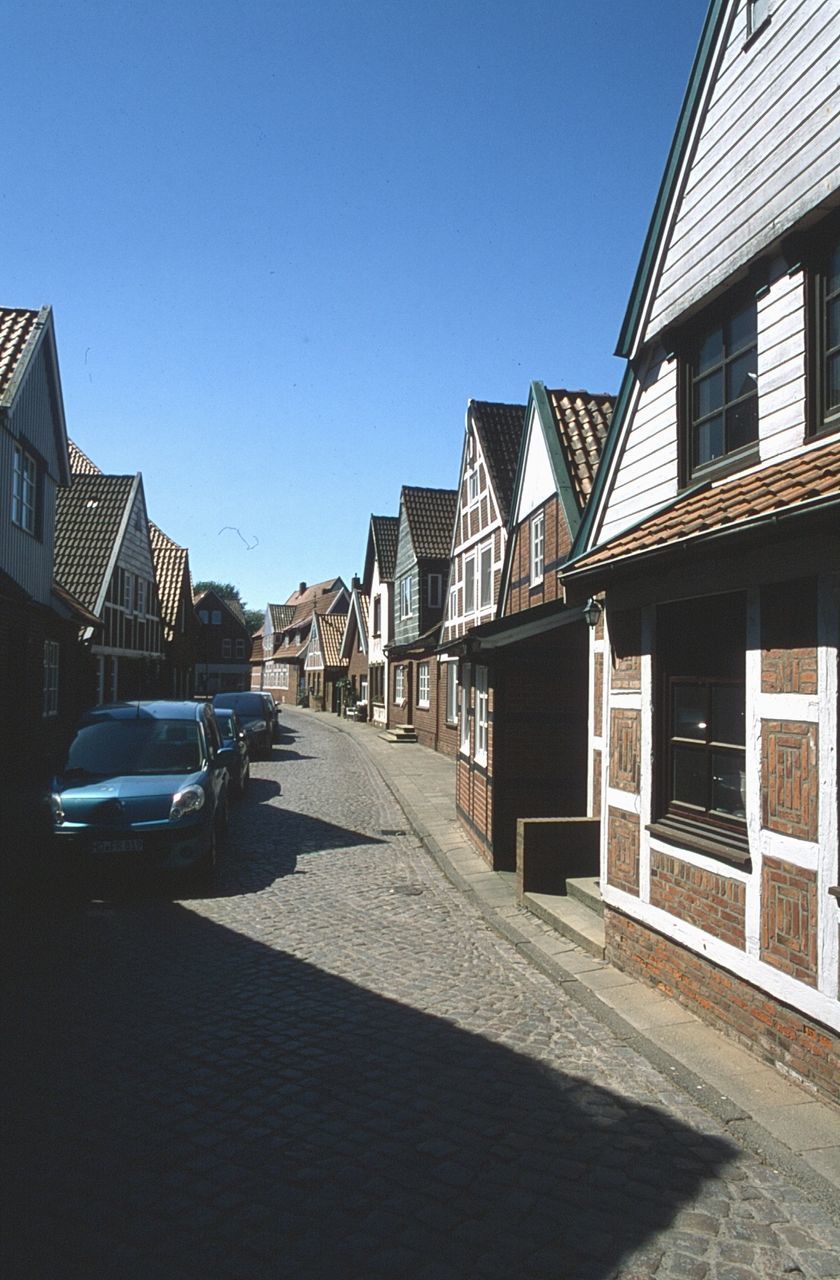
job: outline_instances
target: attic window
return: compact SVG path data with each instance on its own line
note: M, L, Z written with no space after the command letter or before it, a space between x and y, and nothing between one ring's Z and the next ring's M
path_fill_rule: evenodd
M747 0L747 25L746 37L749 42L770 20L770 0Z

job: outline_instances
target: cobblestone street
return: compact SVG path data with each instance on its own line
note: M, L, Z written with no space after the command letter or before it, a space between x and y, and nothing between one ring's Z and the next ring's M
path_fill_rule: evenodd
M494 932L430 859L372 763L355 741L310 715L286 711L272 761L254 766L250 792L232 818L215 894L199 899L138 892L87 902L13 900L4 907L4 1274L17 1280L230 1278L399 1277L423 1280L541 1277L559 1280L779 1280L783 1276L840 1277L840 1229L814 1199L732 1140L722 1125Z

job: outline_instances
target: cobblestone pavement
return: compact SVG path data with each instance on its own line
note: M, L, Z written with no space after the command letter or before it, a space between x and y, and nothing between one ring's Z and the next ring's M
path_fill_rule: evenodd
M432 864L363 750L311 717L288 715L272 762L256 766L250 794L232 817L228 851L213 896L197 899L137 891L90 903L7 901L3 936L5 1209L2 1264L6 1277L130 1280L401 1277L419 1280L549 1277L559 1280L744 1280L840 1276L840 1229L807 1195L732 1141L722 1126L499 937Z

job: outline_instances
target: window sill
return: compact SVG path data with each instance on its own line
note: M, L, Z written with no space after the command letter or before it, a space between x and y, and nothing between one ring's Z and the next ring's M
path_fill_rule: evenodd
M755 442L742 448L741 450L727 454L714 462L696 470L686 478L680 490L680 497L687 491L705 484L711 484L739 471L747 469L760 461L759 443Z
M661 819L646 826L647 831L654 836L692 851L701 853L745 867L750 861L750 854L746 834L742 839L734 835L730 837L706 830L702 831L695 827L667 819Z

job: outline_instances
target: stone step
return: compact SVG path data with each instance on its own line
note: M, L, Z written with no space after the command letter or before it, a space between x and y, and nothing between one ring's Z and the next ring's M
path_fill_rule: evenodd
M603 901L600 890L600 879L597 875L591 877L568 878L566 884L567 894L591 910L599 916L603 917Z
M603 960L605 956L605 931L602 917L571 896L552 895L529 892L522 895L522 904L557 931L598 959Z
M395 726L378 735L383 740L394 743L416 743L418 740L413 724Z

